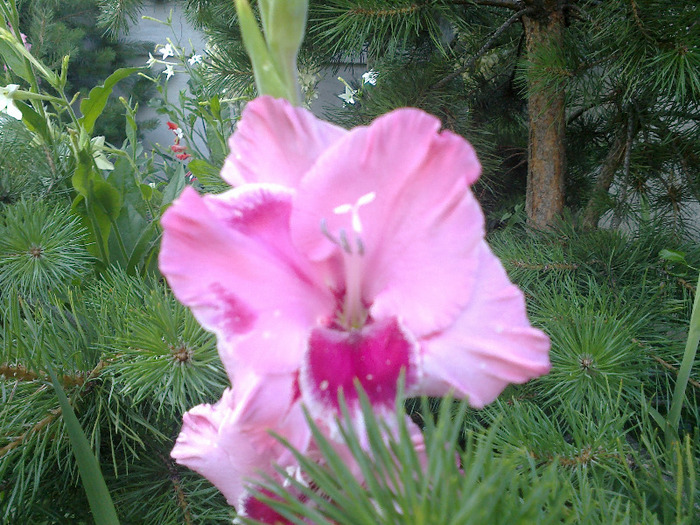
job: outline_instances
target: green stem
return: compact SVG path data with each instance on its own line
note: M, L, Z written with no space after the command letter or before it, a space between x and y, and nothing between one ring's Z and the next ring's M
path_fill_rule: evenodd
M128 263L129 259L123 239L120 233L117 225L116 220L110 217L110 222L111 222L114 233L123 256L124 256L125 263Z
M11 12L6 14L12 21L12 30L18 42L22 42L21 33L19 26L19 14L16 6L16 2L12 1L5 4L9 5ZM24 60L30 79L31 88L33 92L39 94L40 92L38 81L30 60L25 57ZM42 118L46 119L46 114L43 105L38 103L32 103L36 111L38 111Z
M700 276L699 278L691 316L687 341L682 362L679 371L673 394L671 407L667 422L666 437L666 445L670 445L674 437L677 438L682 408L686 390L689 380L691 371L697 352L698 345L700 342L700 292Z
M95 239L101 259L105 266L105 267L109 267L109 262L107 254L104 243L105 241L102 235L102 232L100 228L99 223L90 209L86 198L85 205L89 216L95 233Z

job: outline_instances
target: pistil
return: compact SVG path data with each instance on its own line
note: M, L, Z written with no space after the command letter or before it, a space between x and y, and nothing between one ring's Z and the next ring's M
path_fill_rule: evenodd
M373 191L362 196L353 204L343 204L338 206L333 210L336 215L350 214L351 232L349 236L347 230L340 228L337 237L331 234L328 230L326 220L321 221L321 230L326 237L342 249L345 269L345 285L343 309L339 320L341 325L347 330L362 328L367 320L367 312L363 304L362 291L362 279L364 262L365 246L361 236L363 229L359 214L359 208L375 200L376 195Z

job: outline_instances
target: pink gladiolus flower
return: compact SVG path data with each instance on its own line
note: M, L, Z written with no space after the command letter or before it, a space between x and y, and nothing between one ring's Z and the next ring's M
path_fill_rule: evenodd
M182 161L189 159L191 156L191 154L185 153L180 153L176 155L176 158Z
M171 454L173 458L209 479L225 496L229 504L238 506L248 497L244 481L261 473L274 475L274 465L295 466L295 461L286 448L269 434L269 429L273 429L287 439L298 449L304 451L309 447L310 433L298 401L293 400L293 382L285 378L278 378L262 388L263 383L252 375L236 384L236 392L226 389L221 400L214 405L199 405L186 413L183 420L183 427Z
M221 177L237 187L223 194L201 196L188 187L163 216L164 233L159 265L179 300L188 305L203 326L217 334L220 357L234 385L215 406L202 405L189 411L171 456L211 480L240 511L263 520L278 518L251 494L243 479L255 480L260 473L274 474L273 465L298 469L290 454L266 433L269 428L288 439L298 450L313 457L315 448L300 407L303 400L324 432L333 438L338 390L342 390L361 430L355 381L359 381L378 411L393 411L399 374L404 373L408 395L442 395L452 390L478 408L492 401L509 382L521 383L549 371L549 338L528 323L523 295L510 281L484 241L484 216L470 189L481 170L473 150L464 139L440 128L440 121L416 109L399 109L349 133L283 101L264 96L248 104L234 136ZM422 450L421 433L414 427L417 449ZM352 462L350 454L339 444L337 450Z
M279 465L304 484L304 478L292 454L277 440L268 433L271 429L286 439L298 450L317 462L322 461L322 456L313 440L302 410L296 379L293 375L262 378L252 374L238 374L235 390L228 389L215 405L199 405L188 411L183 418L183 428L170 455L177 461L206 477L223 493L229 504L236 506L239 516L246 516L268 523L275 523L276 513L252 495L251 490L264 475L280 478L274 467ZM361 470L346 445L336 444L335 449L356 479L362 480ZM405 416L412 440L421 461L425 461L425 448L421 431ZM319 428L328 435L329 430L319 421Z
M234 385L240 369L271 377L299 373L301 394L314 416L331 420L338 413L337 392L342 388L351 407L358 408L354 381L359 380L374 406L393 410L397 379L404 370L408 395L443 395L452 390L478 408L494 400L508 383L522 383L549 371L549 338L528 323L522 292L514 286L484 240L484 217L469 187L479 176L480 166L472 148L462 137L441 129L438 119L416 109L399 109L377 119L369 126L346 131L315 118L310 112L265 96L246 106L221 177L238 187L220 195L200 196L188 187L163 217L164 233L159 264L178 298L191 309L203 326L217 334L220 354ZM195 275L189 270L193 264L201 270Z
M170 146L171 151L176 152L174 153L179 153L183 152L187 150L187 146L176 144L174 144Z

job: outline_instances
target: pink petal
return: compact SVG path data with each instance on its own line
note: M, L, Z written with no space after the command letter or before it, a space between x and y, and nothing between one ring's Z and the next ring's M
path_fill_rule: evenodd
M274 510L269 506L251 494L246 494L243 498L238 513L239 516L243 516L258 523L273 525L294 525L295 522L290 521ZM258 488L257 491L266 497L274 500L281 501L281 498L270 491L266 489L262 489ZM304 501L301 497L299 501Z
M440 121L418 109L401 109L379 118L368 127L355 129L324 152L302 183L295 199L291 222L292 236L296 245L313 259L323 260L339 248L320 233L323 220L330 235L339 236L341 229L346 231L352 249L357 249L351 214L338 212L361 201L370 201L358 208L362 228L361 239L364 245L362 295L366 303L373 303L370 312L375 319L395 315L418 338L444 328L454 321L470 295L476 263L474 251L484 234L484 217L468 186L479 176L480 166L472 148L464 139L446 131L439 133Z
M186 188L181 196L165 213L162 220L164 231L159 261L161 270L179 300L190 308L203 326L217 334L221 356L229 374L233 375L237 360L244 360L249 367L269 373L288 372L299 368L310 328L319 318L333 312L335 300L323 283L325 267L314 267L296 252L291 243L288 222L291 206L291 194L279 186L265 185L246 185L220 195L199 196L192 188Z
M221 173L222 178L233 186L254 182L266 182L277 183L294 188L298 186L300 180L313 164L322 152L346 133L343 129L318 119L305 109L294 107L285 100L262 96L250 101L243 111L241 119L234 134L229 141L230 151Z
M211 481L224 495L230 505L238 505L247 490L248 480L260 479L260 473L273 474L275 464L283 466L292 465L293 459L285 447L269 434L273 430L289 440L298 450L305 451L309 444L310 434L298 402L292 402L292 375L252 379L235 397L231 390L226 390L218 404L196 406L184 415L182 430L170 455L178 462L199 473Z
M311 332L308 349L300 377L302 393L314 415L325 417L341 416L337 393L342 389L349 408L354 409L360 406L354 381L358 380L373 406L394 409L397 390L397 383L402 369L407 373L406 383L409 388L416 380L416 361L417 343L401 327L396 319L392 317L367 325L360 330L344 331L327 328L316 328Z
M527 318L523 293L510 282L500 262L491 252L486 243L482 241L480 245L476 283L467 306L454 325L445 331L423 342L423 382L418 393L429 395L443 395L453 388L458 395L466 396L472 406L479 408L493 401L509 383L523 383L548 372L550 368L548 353L550 345L548 337L541 331L532 327Z

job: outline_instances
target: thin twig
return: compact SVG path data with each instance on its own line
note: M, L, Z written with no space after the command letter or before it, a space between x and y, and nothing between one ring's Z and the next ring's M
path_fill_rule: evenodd
M501 35L507 29L515 22L521 18L521 17L534 11L534 8L526 8L515 13L498 28L478 51L468 60L464 66L450 74L432 86L432 89L439 89L443 87L448 83L465 72L473 68L477 60L487 52Z
M677 278L679 284L688 290L693 294L695 294L696 290L694 286L683 278Z
M671 364L661 358L661 357L651 354L651 357L665 368L673 372L678 376L679 370ZM700 382L689 378L689 383L694 387L700 391Z
M579 268L579 265L574 263L560 263L540 264L536 264L528 263L520 261L508 261L514 267L523 269L544 271L559 270L575 270Z
M359 15L381 17L403 15L420 10L423 6L416 4L412 4L410 5L386 9L356 8L350 10L350 13Z
M49 381L49 375L40 370L36 372L29 369L21 365L15 365L4 363L0 365L0 376L7 378L25 382L34 381L39 379ZM87 376L79 373L73 375L65 374L60 377L61 382L65 387L82 386L85 382Z
M181 478L172 460L160 454L159 456L166 466L168 470L170 479L173 485L178 502L178 504L183 513L183 517L185 525L192 525L193 523L190 511L189 512L188 503L185 494L181 486Z
M0 458L4 457L8 453L15 448L22 444L26 437L31 434L36 433L49 424L62 414L62 410L60 408L50 411L50 414L40 421L29 430L7 445L1 448L0 449Z
M633 108L631 105L630 107L628 115L626 143L625 146L625 154L623 164L623 176L620 193L618 198L619 202L624 203L627 198L628 183L630 168L631 153L634 136L634 115ZM613 211L612 225L614 230L615 229L619 228L623 216L619 212L617 206Z
M523 5L522 1L518 0L453 0L452 4L463 5L476 5L506 8L516 10L521 9Z
M27 437L39 431L51 423L62 414L62 410L60 407L49 411L49 414L27 431L10 443L0 449L0 459L8 453L15 448L22 444ZM97 377L106 364L106 361L100 360L94 369L90 373L85 381L86 382ZM79 395L75 395L72 399L79 397Z

